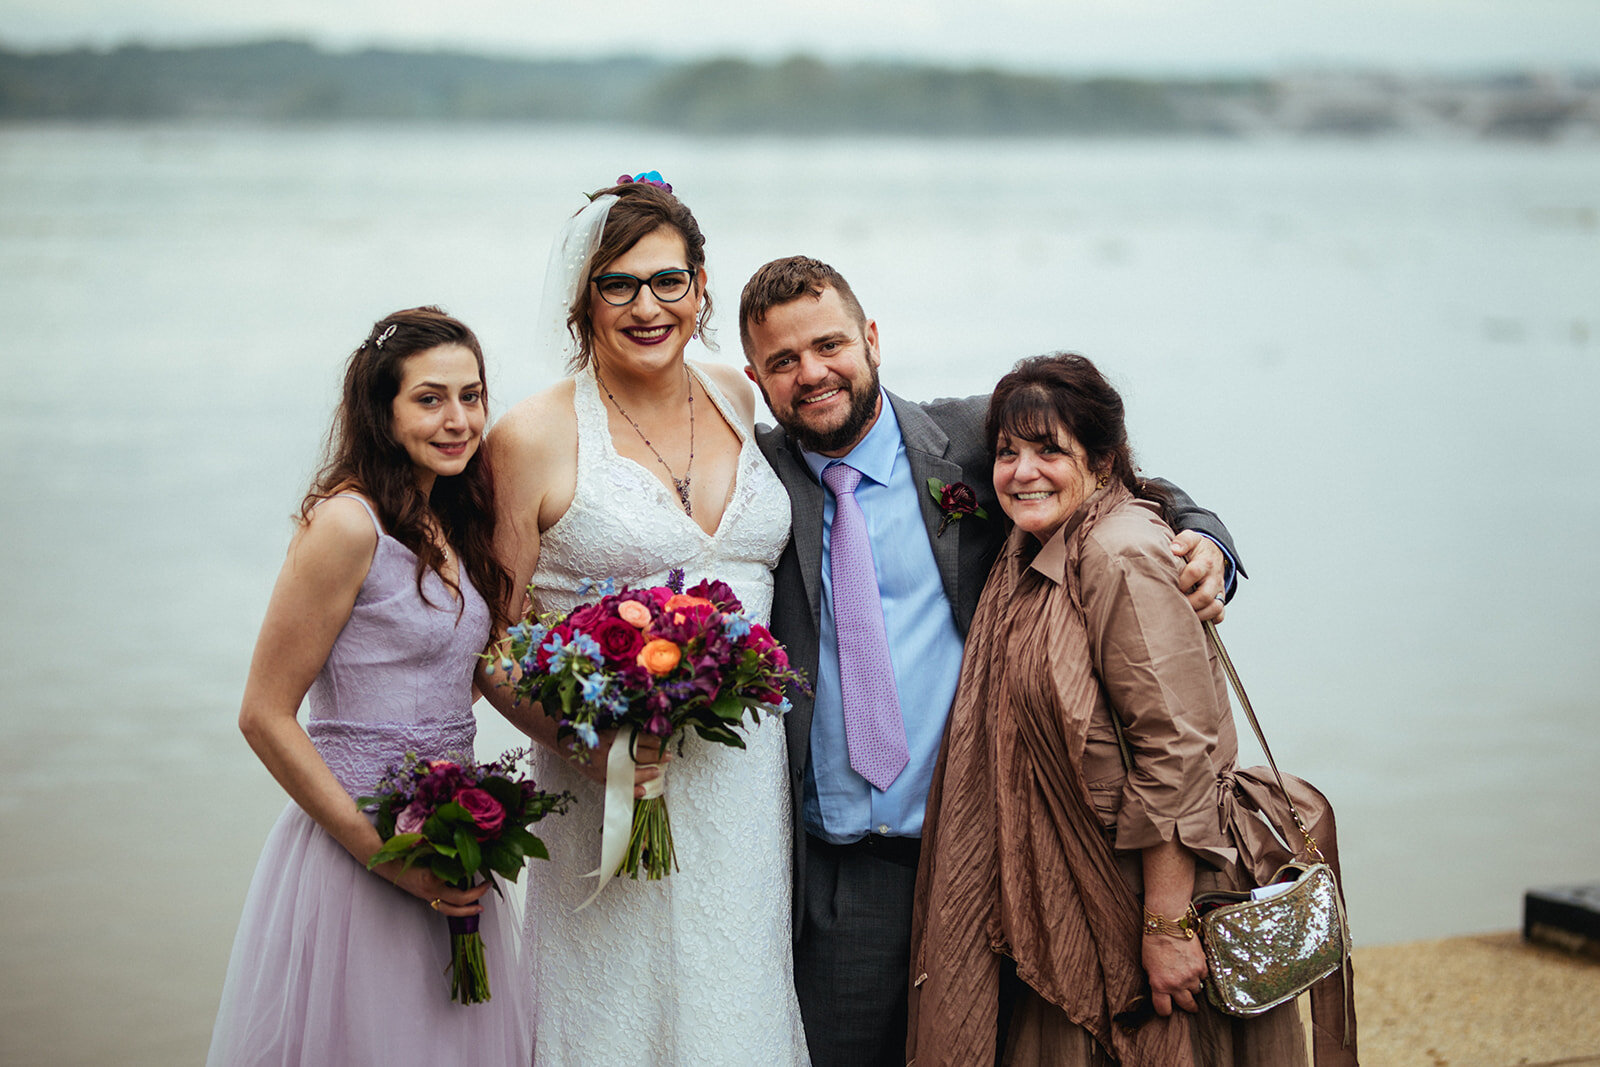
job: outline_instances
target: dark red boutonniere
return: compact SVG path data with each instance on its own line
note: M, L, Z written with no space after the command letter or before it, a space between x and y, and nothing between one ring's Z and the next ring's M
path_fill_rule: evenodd
M967 483L959 482L946 484L936 478L929 478L927 484L930 492L937 502L943 517L935 536L942 536L948 526L968 515L972 515L980 519L987 519L987 513L978 503L975 491Z

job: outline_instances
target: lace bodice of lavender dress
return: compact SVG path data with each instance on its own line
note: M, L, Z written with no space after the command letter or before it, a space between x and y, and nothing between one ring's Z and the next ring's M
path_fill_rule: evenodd
M488 641L489 609L464 572L458 578L462 599L460 606L441 578L431 570L423 577L424 602L415 578L416 555L379 527L378 543L352 612L309 692L309 734L326 763L352 797L366 792L408 750L423 758L471 754L475 733L471 686L478 655Z
M790 802L783 723L771 716L746 733L743 751L689 737L669 771L666 791L679 870L659 882L613 879L590 906L575 910L594 888L603 804L599 786L541 748L537 754L541 786L572 791L579 800L567 817L540 825L552 859L530 867L524 939L535 982L535 1062L544 1067L592 1064L693 1067L800 1064L809 1062L792 979ZM789 497L748 433L743 438L735 485L717 531L709 535L684 513L676 498L651 471L617 453L593 376L577 379L578 471L575 497L566 514L544 534L534 583L545 610L566 611L589 598L578 592L584 580L610 578L634 587L663 584L671 568L683 567L687 585L709 577L728 582L752 619L767 622L773 597L771 572L789 537ZM715 385L696 370L697 377L728 423L738 428L737 417Z

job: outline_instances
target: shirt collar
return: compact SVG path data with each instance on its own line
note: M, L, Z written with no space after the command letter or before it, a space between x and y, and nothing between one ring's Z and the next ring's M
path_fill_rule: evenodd
M1064 585L1067 556L1066 541L1086 519L1090 505L1098 494L1097 490L1091 494L1045 542L1034 557L1029 567L1058 585ZM1019 529L1014 531L1014 535L1024 539L1023 544L1033 536Z
M878 417L861 441L846 455L837 459L801 449L801 456L815 478L820 481L822 471L833 462L845 462L879 485L888 486L895 462L902 445L900 428L891 403L886 393L880 391L880 407Z

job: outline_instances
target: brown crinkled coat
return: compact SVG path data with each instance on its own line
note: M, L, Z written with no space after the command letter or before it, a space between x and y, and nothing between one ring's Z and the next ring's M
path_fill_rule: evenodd
M1281 825L1291 825L1269 774L1235 770L1237 743L1223 678L1196 617L1174 582L1179 565L1168 549L1171 535L1152 507L1115 485L1093 495L1036 554L1031 536L1014 530L984 592L969 634L960 685L929 797L915 912L908 1062L967 1066L993 1062L1001 953L1015 960L1019 977L1123 1064L1181 1067L1194 1064L1189 1017L1180 1012L1127 1032L1111 1019L1144 991L1138 850L1176 837L1227 887L1264 882L1289 855L1251 811L1264 809ZM1336 975L1313 991L1318 1067L1355 1064L1354 1036L1344 1045L1343 991ZM1289 778L1295 801L1337 871L1331 808L1313 788ZM1120 713L1134 757L1134 772L1125 775L1110 718L1112 706ZM1282 1063L1271 1041L1251 1040L1250 1063Z

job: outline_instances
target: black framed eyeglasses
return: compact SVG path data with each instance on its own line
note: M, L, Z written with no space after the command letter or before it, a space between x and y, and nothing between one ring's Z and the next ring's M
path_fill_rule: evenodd
M672 268L657 272L645 280L626 273L609 273L596 276L592 281L604 302L614 306L626 306L636 299L641 286L648 286L657 302L674 303L682 299L691 289L694 274L686 268Z

